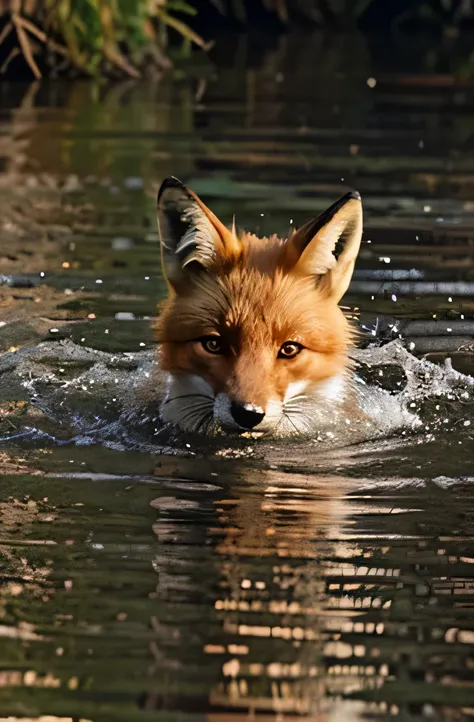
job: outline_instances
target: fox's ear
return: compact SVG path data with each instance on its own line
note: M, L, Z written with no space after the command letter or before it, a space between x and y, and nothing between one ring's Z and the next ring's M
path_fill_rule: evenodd
M322 276L320 284L337 303L346 292L352 276L362 237L362 205L359 193L351 192L341 198L318 217L300 228L291 236L285 246L283 261L284 266L304 275ZM342 244L342 249L337 259L334 253L339 240Z
M158 226L160 239L163 271L166 279L172 287L187 281L190 271L197 268L208 269L219 256L224 258L236 253L239 247L239 242L232 232L221 223L218 219L191 190L187 189L179 180L169 176L162 184L158 194L157 203Z

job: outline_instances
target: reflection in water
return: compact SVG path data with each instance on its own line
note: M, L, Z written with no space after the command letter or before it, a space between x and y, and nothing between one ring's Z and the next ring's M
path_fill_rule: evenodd
M86 470L79 450L60 450L35 459L36 475L4 458L9 473L2 487L2 623L0 630L3 665L0 708L7 715L44 713L98 719L140 719L146 710L168 710L170 714L207 715L210 720L239 719L238 714L279 713L290 720L303 714L307 719L384 719L396 713L404 719L456 719L455 708L466 715L473 703L472 611L473 507L469 484L440 477L434 481L366 475L378 456L365 458L366 476L359 480L335 472L323 474L286 473L236 461L200 462L161 457L152 475L153 459L139 453L122 462L123 453L92 449ZM123 463L122 476L113 472Z
M319 491L309 501L305 481L292 474L285 478L277 473L268 473L255 480L262 488L253 498L235 498L216 508L222 528L214 531L218 541L215 551L226 559L222 565L222 598L215 602L223 628L229 637L238 639L238 644L228 645L227 652L234 652L235 657L223 665L224 682L210 695L213 705L256 711L272 711L299 714L315 711L324 697L323 659L325 643L323 629L326 610L324 577L320 559L331 555L332 539L337 538L337 522L343 512L336 478L318 478ZM326 488L334 490L335 498L320 491Z
M244 472L243 480L226 487L226 493L208 492L204 501L191 503L184 482L175 498L158 499L153 505L166 512L154 528L163 548L155 562L161 580L158 595L177 610L184 609L202 586L200 569L205 565L219 570L218 579L212 579L213 599L201 600L204 625L196 630L206 655L220 663L220 680L213 685L209 703L216 712L280 712L286 715L328 715L327 719L354 719L369 710L380 719L387 713L404 714L406 719L429 718L436 705L440 719L445 719L439 703L453 695L464 695L468 707L473 694L472 686L464 687L474 661L469 651L472 633L447 621L452 614L467 618L472 611L469 559L449 556L445 543L427 533L421 518L432 519L433 507L423 492L418 499L409 491L396 497L397 479L381 495L375 485L338 476L311 477L267 471L260 474ZM207 521L205 538L201 539L197 557L189 547L195 516ZM187 655L188 638L177 634L181 655ZM448 585L441 582L448 562L452 578ZM214 621L207 619L212 604L216 613ZM212 503L216 518L208 519ZM177 592L176 577L182 581ZM437 528L440 537L447 531ZM359 700L370 703L363 708Z

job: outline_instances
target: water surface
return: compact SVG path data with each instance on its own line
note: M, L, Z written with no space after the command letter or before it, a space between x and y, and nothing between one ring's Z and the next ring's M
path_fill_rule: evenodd
M474 86L468 81L446 83L446 74L427 71L414 51L397 73L359 38L288 37L258 58L243 40L234 59L195 76L167 79L156 85L127 83L101 88L85 82L2 88L0 118L1 218L0 233L0 347L4 372L0 375L1 495L0 718L112 721L206 719L212 722L253 718L289 720L466 720L474 717L473 597L474 525L472 407L473 287ZM317 214L350 187L362 192L367 224L359 264L344 305L364 333L361 373L398 396L412 370L417 384L413 402L422 426L352 445L247 443L218 449L187 449L187 458L157 444L126 446L132 430L90 436L95 421L114 421L114 400L123 396L140 360L153 356L152 316L163 293L154 214L154 192L165 175L179 175L223 218L260 233L282 233ZM396 341L414 356L412 361L389 345L381 367L369 345ZM94 365L101 352L110 372L105 381ZM8 375L24 357L22 382ZM448 355L462 379L442 365ZM67 344L74 344L74 359L65 364Z

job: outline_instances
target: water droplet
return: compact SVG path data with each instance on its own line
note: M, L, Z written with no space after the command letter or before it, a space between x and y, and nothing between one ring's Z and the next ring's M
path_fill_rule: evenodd
M111 246L112 250L117 251L126 251L131 249L133 245L133 240L127 237L117 237L112 239Z
M126 321L130 321L135 320L135 316L133 313L129 312L117 312L115 315L115 320Z
M143 187L143 179L140 177L129 177L124 180L124 186L129 189L139 189Z

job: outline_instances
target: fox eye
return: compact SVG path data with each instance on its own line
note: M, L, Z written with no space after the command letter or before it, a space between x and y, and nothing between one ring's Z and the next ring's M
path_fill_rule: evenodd
M216 335L204 337L199 340L204 350L211 354L217 355L223 353L223 346L221 338Z
M290 359L295 357L302 351L303 347L300 343L289 341L283 344L280 348L278 354L278 358Z

